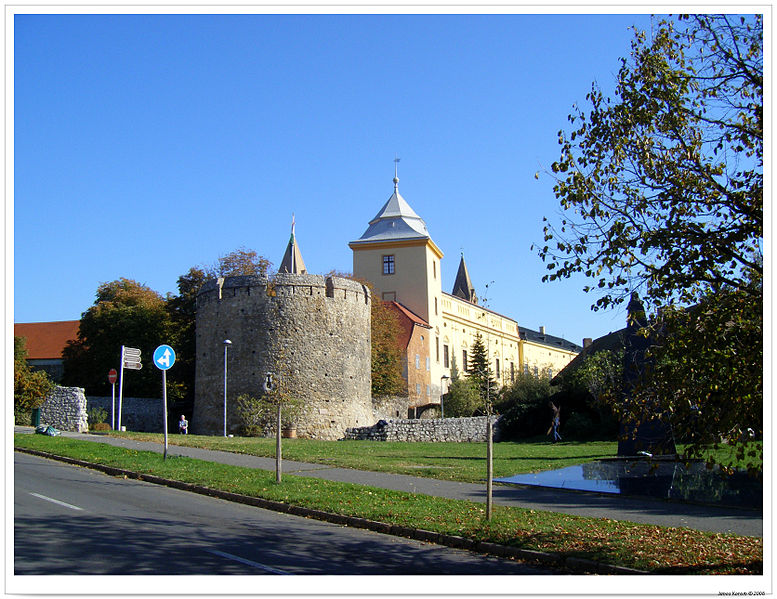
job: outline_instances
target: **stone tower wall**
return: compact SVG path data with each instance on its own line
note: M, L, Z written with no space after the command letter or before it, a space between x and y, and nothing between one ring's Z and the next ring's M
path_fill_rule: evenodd
M227 431L231 434L239 434L241 426L235 399L242 394L260 397L266 371L272 371L272 357L282 354L287 364L288 388L302 402L304 413L296 422L297 436L320 439L338 439L343 437L347 428L372 425L370 347L370 293L365 286L348 279L315 275L279 274L270 279L254 276L229 277L207 282L197 297L195 401L191 429L196 434L223 434L224 378L224 339L232 340L227 352Z

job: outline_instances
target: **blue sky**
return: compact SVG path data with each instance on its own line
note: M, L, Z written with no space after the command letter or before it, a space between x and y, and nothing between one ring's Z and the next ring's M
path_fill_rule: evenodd
M621 56L627 56L633 34L628 27L650 28L648 14L510 15L54 15L16 14L14 20L13 316L15 323L77 319L93 302L98 284L122 277L136 279L163 294L176 291L176 279L192 266L208 263L239 247L254 249L278 266L288 239L292 212L303 257L310 272L351 271L353 258L347 242L358 238L393 191L394 157L399 156L400 193L426 222L432 238L445 254L442 264L443 290L451 291L462 250L479 296L490 281L489 306L534 330L544 324L548 332L578 343L624 326L623 312L591 312L596 297L582 293L583 278L560 283L541 283L545 268L531 245L542 240L542 216L555 217L559 211L549 176L533 177L559 157L558 130L566 128L573 103L583 104L593 81L611 91Z

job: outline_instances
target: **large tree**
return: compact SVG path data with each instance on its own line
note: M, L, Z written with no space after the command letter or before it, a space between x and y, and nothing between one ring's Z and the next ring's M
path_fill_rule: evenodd
M164 343L172 343L171 322L162 296L147 286L131 279L123 278L99 285L94 304L82 314L77 340L69 342L63 353L64 368L63 384L84 387L89 395L110 395L111 389L106 375L111 368L120 369L121 345L140 349L143 366L140 371L124 371L124 396L157 397L162 393L160 372L153 366L151 359L155 348Z
M28 352L26 348L26 338L14 336L14 411L16 424L23 425L30 425L30 411L37 408L43 404L48 393L53 389L54 385L45 371L32 369L27 362Z
M571 133L560 132L561 158L551 166L556 180L554 190L563 211L559 224L545 223L545 244L538 250L549 271L546 281L582 274L593 281L585 289L599 294L593 309L618 305L638 290L662 331L649 359L653 365L642 387L679 426L697 442L721 437L740 438L751 428L760 437L761 378L750 367L724 368L729 355L737 355L737 364L762 364L761 332L763 219L763 27L761 15L693 15L660 21L649 36L637 31L629 58L623 58L612 99L595 84L588 96L589 110L576 109L570 117ZM689 412L708 412L707 407L726 411L725 418L701 420ZM699 368L704 369L704 388L697 387Z
M649 39L643 31L636 34L630 58L622 60L614 98L606 97L596 84L586 98L592 105L587 113L578 107L568 119L575 129L569 134L560 131L561 158L551 166L557 178L554 190L564 212L560 225L545 224L545 245L538 251L551 273L545 277L550 280L582 273L594 281L592 288L604 291L595 305L602 308L626 300L634 290L655 307L671 300L694 302L709 289L726 285L756 294L760 292L748 273L761 270L763 223L763 63L762 17L758 16L696 15L671 21L662 21Z

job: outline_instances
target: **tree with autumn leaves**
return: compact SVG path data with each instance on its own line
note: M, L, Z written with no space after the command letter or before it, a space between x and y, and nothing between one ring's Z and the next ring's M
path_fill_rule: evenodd
M613 97L607 97L595 83L587 96L588 110L577 107L569 118L571 132L559 132L561 155L551 168L562 213L559 223L545 222L545 245L537 248L549 271L544 280L552 281L581 275L591 280L584 290L598 294L593 310L617 306L638 292L651 315L649 365L629 404L636 410L649 403L660 413L670 414L675 433L698 453L706 445L723 440L738 447L741 458L760 459L749 440L762 438L763 286L763 16L703 14L663 19L650 34L636 32L629 57L622 60Z

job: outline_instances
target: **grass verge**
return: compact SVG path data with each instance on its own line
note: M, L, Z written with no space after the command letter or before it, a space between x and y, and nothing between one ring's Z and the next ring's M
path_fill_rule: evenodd
M39 435L15 435L15 446L45 451L58 455L269 500L345 515L517 547L665 574L762 574L763 539L700 532L687 529L671 528L573 516L504 506L494 506L492 521L485 521L483 504L286 475L281 485L274 482L275 473L175 456L164 461L159 453L118 448L109 445L60 437L51 438Z
M312 463L319 463L341 467L464 482L481 482L486 478L486 443L417 443L358 441L322 441L303 439L283 439L283 459ZM616 457L617 442L602 441L581 443L569 442L554 444L543 442L502 442L494 444L494 474L496 478L565 467L599 459ZM194 435L169 435L169 444L267 457L275 457L275 438L238 437L231 438ZM111 436L161 443L163 435L159 433L111 432Z

